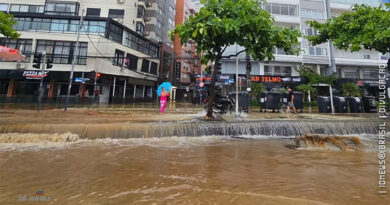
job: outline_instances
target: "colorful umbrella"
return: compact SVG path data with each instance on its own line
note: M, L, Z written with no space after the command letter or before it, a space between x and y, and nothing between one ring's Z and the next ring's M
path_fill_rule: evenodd
M170 92L172 87L172 84L169 82L165 82L163 83L158 87L157 92L158 96L161 96L162 88L164 87L166 92Z
M25 59L25 56L22 55L19 50L5 47L4 46L0 46L0 59L4 59L6 61L21 61Z

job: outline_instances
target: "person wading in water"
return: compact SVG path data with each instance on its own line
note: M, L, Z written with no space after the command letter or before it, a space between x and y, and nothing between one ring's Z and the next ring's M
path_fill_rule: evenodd
M160 101L160 113L163 113L164 112L167 105L167 98L169 95L169 93L165 91L165 90L164 86L162 89Z
M290 109L291 107L296 115L297 112L296 109L294 105L294 95L291 88L289 86L288 89L288 95L287 102L288 100L287 111L285 112L289 113Z

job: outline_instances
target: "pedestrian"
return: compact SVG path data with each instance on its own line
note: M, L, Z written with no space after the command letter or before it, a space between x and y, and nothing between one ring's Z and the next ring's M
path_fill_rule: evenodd
M160 113L164 112L167 105L167 97L170 95L168 94L170 93L166 92L164 87L162 87L162 89L160 101Z
M289 86L288 88L288 95L287 102L288 100L287 111L285 112L289 113L291 107L291 110L292 108L295 114L297 113L296 109L294 105L294 95L291 88Z

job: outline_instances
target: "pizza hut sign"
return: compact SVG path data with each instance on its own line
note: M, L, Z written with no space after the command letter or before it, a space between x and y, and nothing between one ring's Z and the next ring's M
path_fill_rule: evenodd
M23 77L25 77L27 79L41 79L42 73L42 71L24 71L23 73ZM48 71L44 71L46 72L43 72L43 78L44 78L48 76Z

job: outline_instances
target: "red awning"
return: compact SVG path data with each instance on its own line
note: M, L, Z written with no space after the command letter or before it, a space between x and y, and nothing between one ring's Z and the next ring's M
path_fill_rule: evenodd
M25 59L25 56L22 55L19 50L5 47L4 46L0 46L0 59L4 59L6 61L21 61Z

